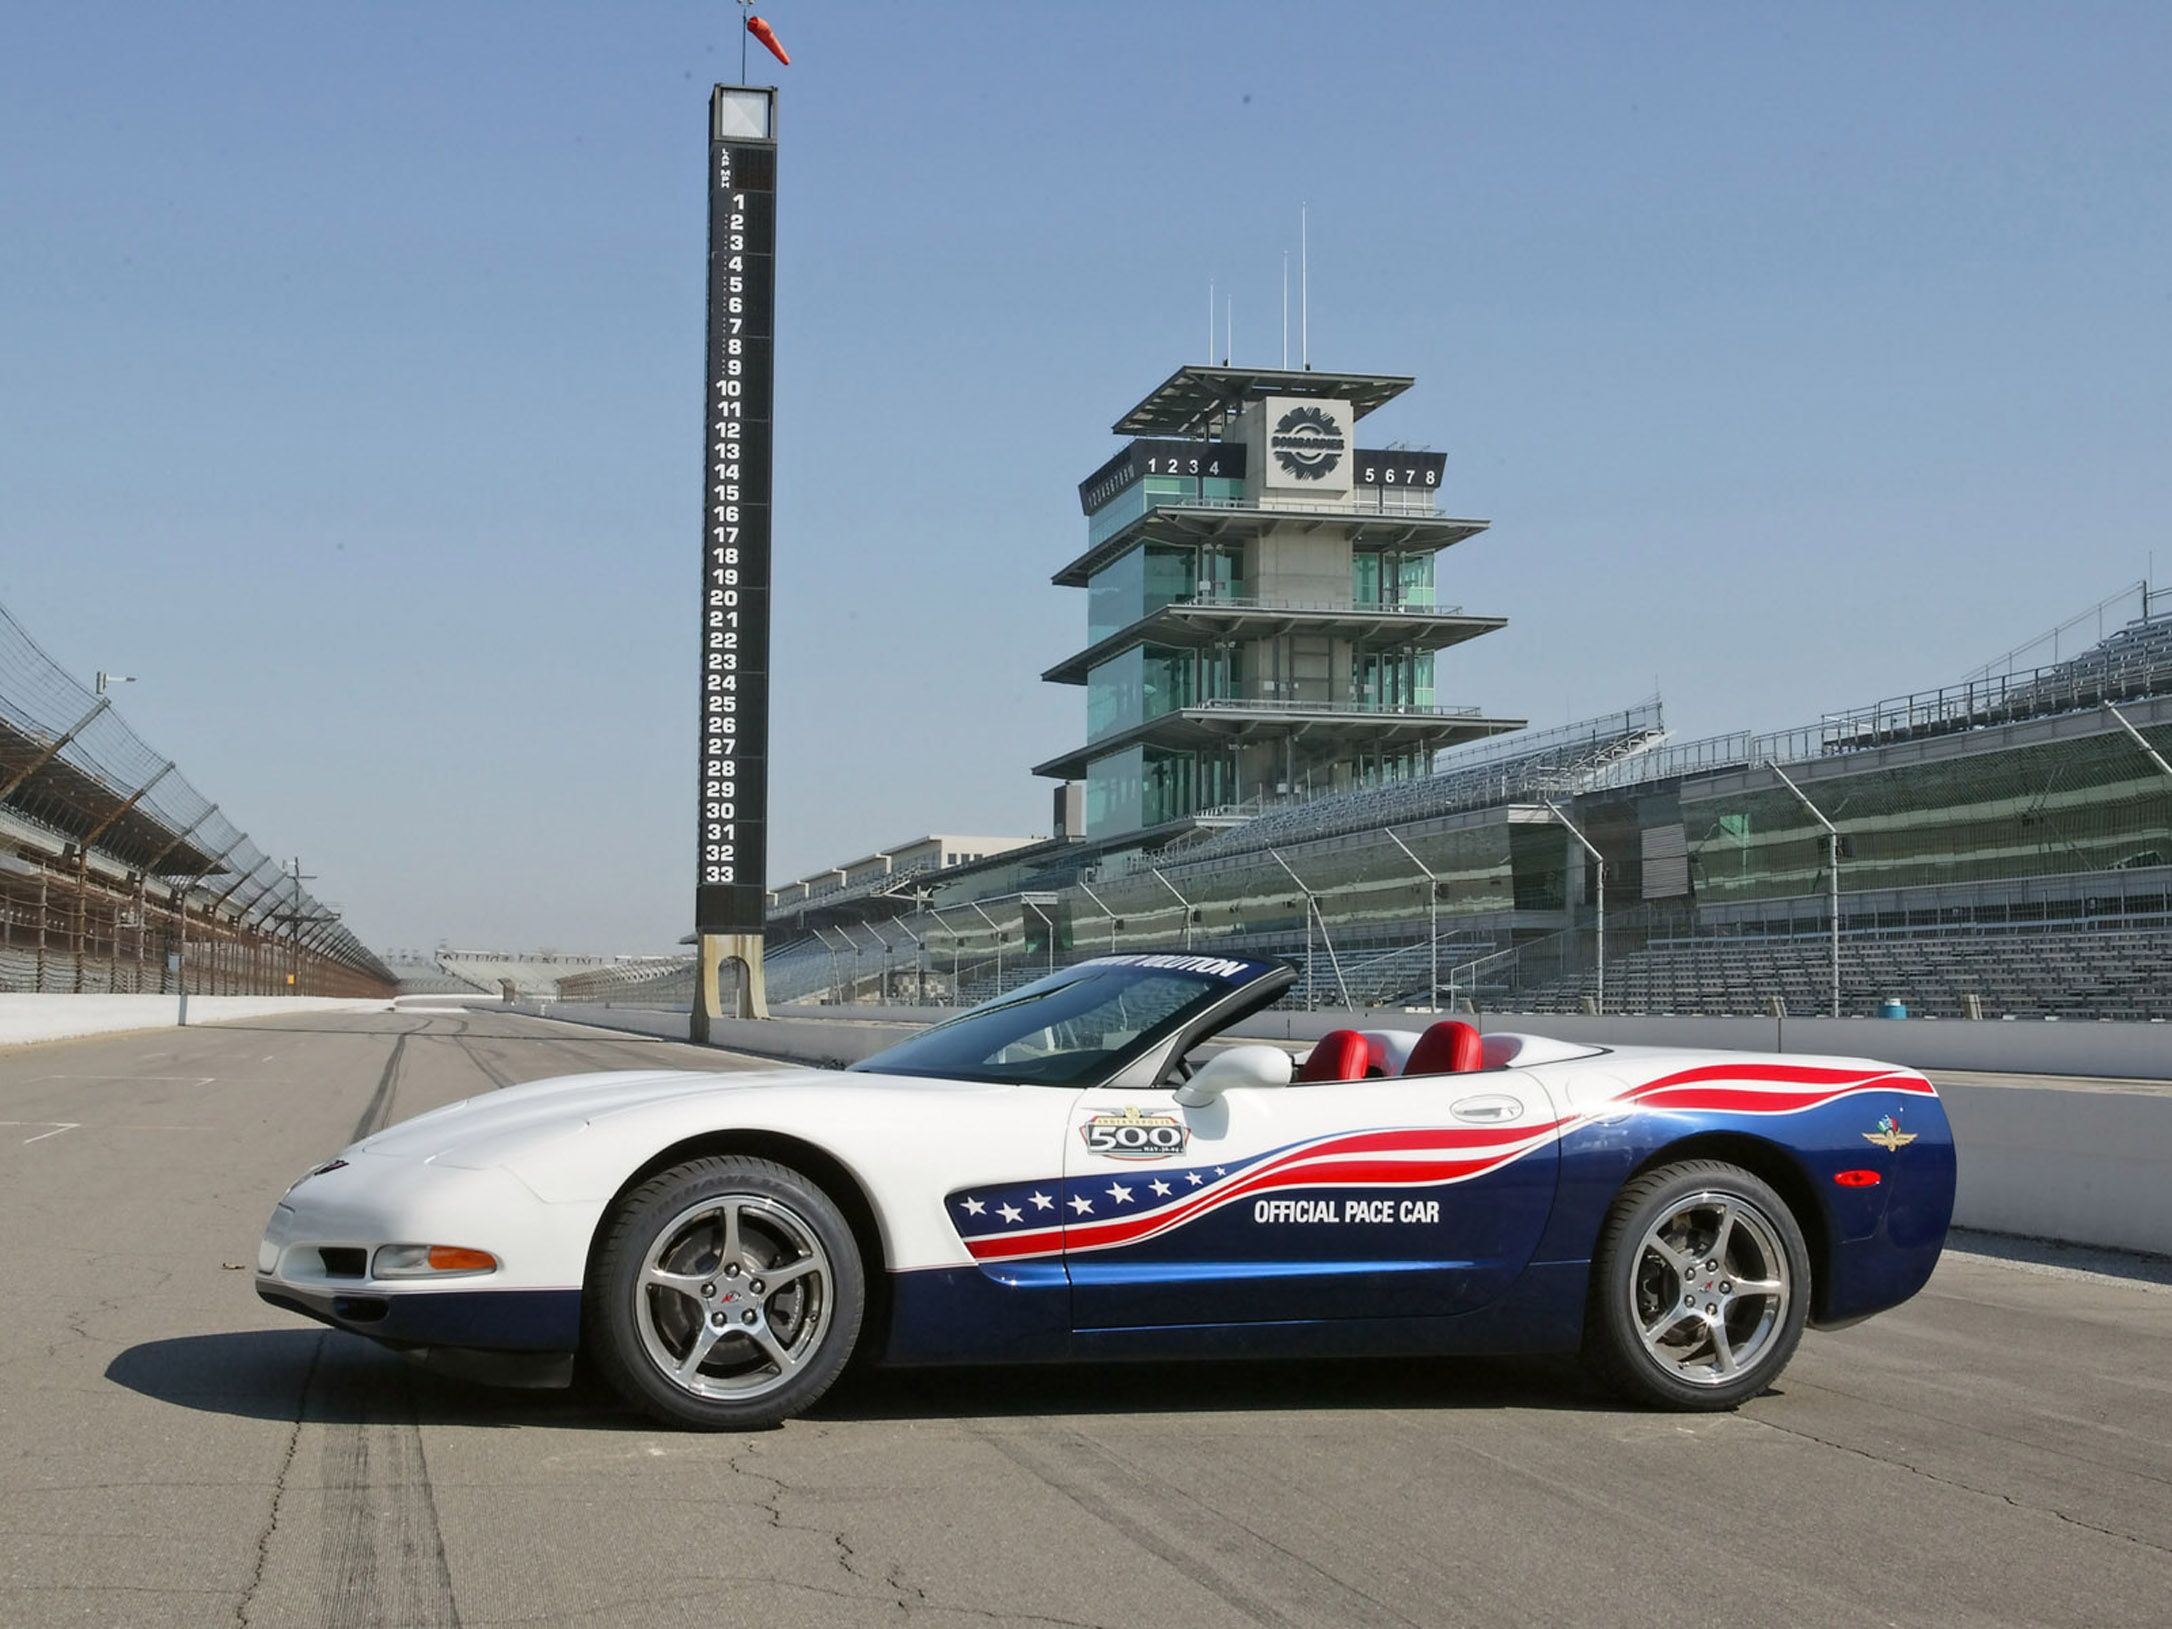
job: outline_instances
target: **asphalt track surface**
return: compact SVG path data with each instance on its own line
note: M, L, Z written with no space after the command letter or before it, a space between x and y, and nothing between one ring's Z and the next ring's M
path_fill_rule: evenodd
M987 1371L850 1377L812 1417L753 1437L677 1436L590 1398L474 1389L259 1304L249 1269L268 1208L293 1176L368 1127L519 1080L595 1068L719 1063L716 1053L491 1013L297 1018L0 1051L0 1625L1100 1625L1711 1624L2163 1624L2172 1614L2172 1287L1957 1254L1912 1304L1851 1331L1810 1336L1778 1390L1725 1417L1670 1416L1617 1407L1558 1366L1472 1362Z

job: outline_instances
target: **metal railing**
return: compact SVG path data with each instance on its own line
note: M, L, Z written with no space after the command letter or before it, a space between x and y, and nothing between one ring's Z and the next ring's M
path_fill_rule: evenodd
M1458 616L1464 611L1460 605L1446 606L1412 600L1368 602L1355 599L1344 601L1280 599L1251 596L1209 594L1171 602L1161 610L1223 609L1354 615Z
M1343 716L1479 717L1485 715L1479 706L1442 706L1394 703L1378 704L1239 696L1199 698L1172 706L1168 711L1233 710L1290 713L1321 713Z

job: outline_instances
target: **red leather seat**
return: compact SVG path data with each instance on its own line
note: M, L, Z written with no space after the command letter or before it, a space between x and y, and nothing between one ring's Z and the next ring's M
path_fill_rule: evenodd
M1323 1036L1294 1075L1295 1082L1304 1083L1354 1081L1365 1077L1372 1050L1363 1036L1351 1030L1337 1029Z
M1442 1020L1430 1026L1414 1047L1403 1071L1405 1076L1474 1072L1484 1068L1481 1033L1471 1024L1457 1020Z

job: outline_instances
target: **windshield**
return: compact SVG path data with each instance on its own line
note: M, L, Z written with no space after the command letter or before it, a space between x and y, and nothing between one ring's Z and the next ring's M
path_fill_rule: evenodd
M1100 1080L1274 965L1237 959L1168 955L1097 959L1057 973L935 1026L894 1047L851 1066L857 1071L1024 1084L1077 1085Z

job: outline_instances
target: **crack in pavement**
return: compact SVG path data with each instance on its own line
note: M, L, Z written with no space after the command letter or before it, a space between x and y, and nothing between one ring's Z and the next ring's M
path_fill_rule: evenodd
M1940 1486L1996 1501L2021 1512L2050 1517L2068 1525L2166 1555L2172 1555L2172 1548L2133 1534L2104 1527L2049 1506L2032 1504L2011 1495L1969 1484L1872 1451L1767 1420L1756 1420L1756 1424L1774 1432L1851 1455L1918 1477Z
M1113 1629L1095 1622L1013 1610L976 1607L934 1599L925 1588L905 1581L903 1562L885 1568L879 1580L859 1566L860 1555L843 1528L786 1520L782 1504L788 1495L819 1501L824 1495L747 1464L767 1439L747 1437L743 1446L726 1454L725 1466L736 1477L768 1485L769 1493L755 1503L774 1531L804 1533L828 1540L835 1551L834 1559L842 1572L855 1581L879 1586L880 1592L850 1591L797 1580L769 1578L722 1581L744 1585L762 1583L854 1601L894 1606L902 1615L950 1615L993 1622L1048 1625L1052 1629ZM816 1441L829 1433L818 1427L800 1434Z
M253 1622L252 1609L267 1569L272 1538L278 1529L289 1477L297 1452L308 1400L329 1334L320 1334L313 1347L309 1364L296 1398L296 1411L272 1486L272 1493L266 1521L257 1538L251 1575L235 1607L234 1621L238 1629L248 1629Z

